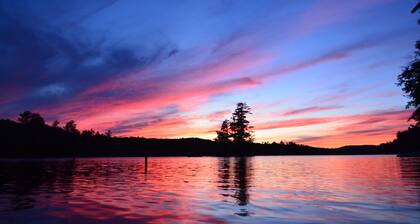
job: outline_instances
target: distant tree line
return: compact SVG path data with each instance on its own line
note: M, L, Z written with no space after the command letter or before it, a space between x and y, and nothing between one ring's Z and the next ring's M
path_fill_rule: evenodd
M112 137L112 133L111 130L108 130L104 133L103 134L99 132L94 130L95 129L83 130L82 132L77 129L77 125L75 121L73 120L68 121L63 127L59 126L60 122L56 119L51 125L51 127L56 128L62 129L69 133L75 134L76 135L80 135L88 137L95 136L99 136ZM34 113L30 111L26 111L24 112L19 114L19 116L17 120L22 124L34 127L37 127L48 126L42 116L38 113Z
M44 120L39 114L26 111L20 114L17 122L6 119L0 119L0 158L34 158L57 157L80 157L149 156L243 156L266 155L331 155L380 154L409 153L412 148L406 147L399 147L395 144L389 144L381 146L355 146L330 149L312 147L291 142L269 143L252 143L252 131L246 116L251 110L246 104L240 103L232 116L232 120L223 124L221 129L218 133L218 139L214 141L196 138L166 139L158 139L138 137L111 137L111 131L102 134L92 129L80 132L75 122L71 120L61 127L59 122L55 121L50 125L46 125ZM413 136L401 134L401 138L413 140Z

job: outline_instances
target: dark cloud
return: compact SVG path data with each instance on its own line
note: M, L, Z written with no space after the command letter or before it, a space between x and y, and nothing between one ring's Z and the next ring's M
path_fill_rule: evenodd
M174 49L172 50L168 53L168 57L170 57L178 53L180 51L178 49Z
M128 47L120 46L106 47L102 41L87 41L83 39L83 33L79 33L77 37L64 32L59 28L50 26L44 21L31 15L15 17L0 8L0 51L2 58L0 65L0 103L5 102L10 104L2 109L1 114L6 115L10 110L29 109L35 106L48 105L59 102L63 103L91 86L118 78L135 69L141 69L151 63L158 57L162 50L158 48L153 52L146 55L141 55ZM11 98L14 102L10 105ZM8 92L7 89L14 89Z

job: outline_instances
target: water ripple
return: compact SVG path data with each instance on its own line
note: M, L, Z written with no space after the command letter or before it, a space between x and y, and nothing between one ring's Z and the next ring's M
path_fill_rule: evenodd
M153 223L159 222L180 223L251 223L323 223L327 222L344 223L368 222L373 223L418 223L420 219L420 158L399 158L392 156L292 156L288 157L260 157L216 158L211 157L189 158L150 158L147 173L144 172L144 158L105 158L30 160L0 160L0 211L1 223Z

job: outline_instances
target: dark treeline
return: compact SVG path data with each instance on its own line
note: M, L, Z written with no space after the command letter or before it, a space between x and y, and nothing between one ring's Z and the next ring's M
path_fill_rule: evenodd
M387 151L391 151L395 149L403 149L397 154L413 155L420 156L420 127L418 123L415 125L410 126L407 130L398 132L396 135L396 137L393 141L386 143L380 144L378 147L382 149Z
M346 154L384 154L407 153L412 151L411 147L405 148L397 147L397 142L381 146L350 146L334 149L317 148L298 144L292 142L268 143L253 143L249 141L226 141L222 142L193 138L171 139L156 139L137 137L112 137L110 131L102 134L93 130L79 131L74 121L67 122L62 128L56 120L52 125L47 125L39 114L29 112L25 112L19 115L18 121L6 120L0 120L0 158L14 158L55 157L97 157L120 156L241 156L264 155L307 155ZM401 134L401 138L407 135Z

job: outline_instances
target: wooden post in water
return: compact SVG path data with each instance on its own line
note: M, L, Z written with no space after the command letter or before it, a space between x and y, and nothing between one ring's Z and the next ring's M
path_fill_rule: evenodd
M147 174L148 164L148 160L147 156L145 156L144 165L145 163L144 168L144 173Z

